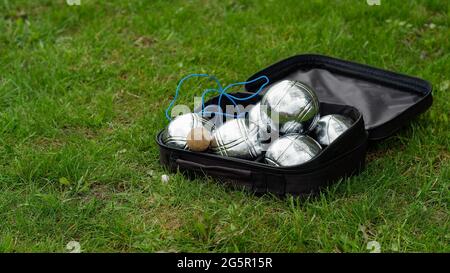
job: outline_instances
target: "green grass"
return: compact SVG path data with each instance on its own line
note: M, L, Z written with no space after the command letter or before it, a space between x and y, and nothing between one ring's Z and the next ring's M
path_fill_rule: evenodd
M369 6L363 1L236 1L103 1L81 0L81 6L69 6L62 0L0 0L0 252L66 252L65 245L72 240L79 241L83 252L108 252L201 251L224 252L367 252L366 244L373 240L380 242L382 252L450 252L449 184L450 178L449 90L450 77L449 5L447 1L381 1L381 6ZM169 184L163 184L159 177L166 172L158 163L158 148L154 140L155 134L166 125L164 111L174 92L178 79L190 73L205 72L217 75L225 84L242 80L270 64L294 54L313 52L355 61L424 78L433 83L434 105L395 136L369 148L367 168L361 175L342 181L314 200L301 202L293 198L256 197L244 192L227 189L210 180L189 181L179 174L171 174ZM183 90L180 101L188 104L199 89Z

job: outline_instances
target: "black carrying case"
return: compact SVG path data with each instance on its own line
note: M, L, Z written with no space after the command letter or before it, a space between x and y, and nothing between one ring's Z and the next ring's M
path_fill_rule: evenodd
M265 74L269 78L271 84L284 79L298 80L307 84L314 88L319 98L321 115L332 114L341 114L351 117L354 121L353 126L309 162L297 166L287 167L276 167L265 164L262 157L253 161L221 156L210 153L201 153L169 147L161 141L161 132L157 135L157 142L160 148L160 162L172 171L181 171L189 176L212 176L218 181L247 189L257 193L270 193L278 195L308 195L316 193L325 186L344 178L358 173L364 168L367 145L370 140L380 140L392 135L410 120L430 107L432 103L431 84L424 80L364 65L325 56L308 54L295 56L276 63L250 77L249 81ZM255 92L260 86L262 82L256 82L245 86L247 92ZM253 104L260 100L265 90L260 95L244 103ZM206 105L217 103L217 97L207 101ZM237 96L248 96L248 93L233 93ZM226 104L226 100L222 100L222 108Z

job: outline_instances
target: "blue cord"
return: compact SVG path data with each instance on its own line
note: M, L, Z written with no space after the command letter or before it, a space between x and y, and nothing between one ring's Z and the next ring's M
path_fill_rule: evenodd
M220 94L219 97L217 105L221 105L221 100L223 95L224 95L236 106L235 100L238 101L244 101L249 100L254 97L258 95L264 88L264 87L268 85L270 81L268 77L263 75L250 81L241 82L235 83L233 83L225 87ZM251 95L249 96L240 98L227 93L225 92L229 89L236 86L243 85L255 82L260 80L265 78L266 82L262 85L261 85L259 89ZM216 113L225 116L234 116L232 115L226 114L222 113ZM242 115L242 113L238 113L238 117ZM221 108L218 109L222 110Z
M169 111L175 102L178 96L181 87L186 80L195 77L206 77L213 80L217 83L218 89L206 89L202 94L201 101L202 99L202 109L200 112L202 115L207 114L218 114L223 116L232 117L236 116L224 113L220 107L219 108L220 112L205 112L205 109L214 105L209 105L205 107L205 97L208 93L215 92L220 93L217 105L221 104L222 97L224 96L233 103L234 106L238 106L237 105L236 101L245 101L250 99L256 96L268 85L270 81L268 77L263 75L250 81L240 82L231 84L223 88L219 80L215 76L211 76L207 74L190 74L180 80L177 86L175 95L173 99L170 103L165 112L166 118L170 121ZM266 82L262 84L258 90L249 96L240 98L227 93L225 92L229 89L236 86L244 85L255 82L265 78ZM238 113L238 117L246 113Z
M234 118L237 117L233 114L229 114L221 112L214 112L206 111L204 110L210 107L216 106L218 105L208 105L201 111L199 112L203 114L201 115L210 114L219 114L223 116ZM238 113L237 116L238 118L246 114L246 112L242 112L244 113Z
M258 95L264 88L268 83L269 85L269 79L268 77L263 75L250 81L241 82L235 83L233 83L227 86L222 90L222 94L227 95L225 96L230 97L234 100L241 101L245 101L250 99ZM267 81L262 85L261 85L259 89L251 95L247 97L241 98L226 93L227 90L231 88L236 86L249 84L258 81L262 79L264 79ZM218 105L220 105L221 97L219 97Z
M205 97L208 93L215 92L222 94L223 94L232 102L234 106L237 106L236 102L230 97L231 95L224 93L216 89L206 89L203 93L201 98L202 102L202 111L205 107Z
M165 112L166 117L170 122L171 120L171 119L169 115L169 111L175 102L178 96L179 92L180 89L184 82L185 81L191 78L196 77L205 77L213 80L217 83L219 90L222 90L222 87L219 80L214 76L211 76L207 74L191 74L187 76L186 76L180 80L177 86L174 98L172 100L167 108Z

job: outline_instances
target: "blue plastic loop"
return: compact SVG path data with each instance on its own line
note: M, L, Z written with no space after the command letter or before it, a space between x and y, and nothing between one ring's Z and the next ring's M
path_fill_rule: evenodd
M233 83L223 88L219 80L215 76L211 76L207 74L190 74L181 79L178 84L176 90L175 95L173 99L170 103L165 112L167 120L171 121L171 116L170 118L169 112L178 97L180 90L185 81L191 78L196 77L203 77L211 79L215 81L217 85L218 89L206 89L202 94L201 99L202 105L202 109L200 112L202 115L207 114L216 114L229 117L234 117L236 116L224 113L220 107L221 101L224 95L234 106L238 106L237 105L236 101L244 101L252 99L256 96L268 85L270 81L268 77L264 75L249 81ZM256 82L262 79L264 79L266 82L260 86L258 90L252 94L246 97L237 97L233 95L226 93L229 89L236 86L240 86ZM213 105L205 106L205 96L213 92L219 93L218 103L217 104L220 111L218 112L210 112L204 110ZM238 113L238 117L246 113Z

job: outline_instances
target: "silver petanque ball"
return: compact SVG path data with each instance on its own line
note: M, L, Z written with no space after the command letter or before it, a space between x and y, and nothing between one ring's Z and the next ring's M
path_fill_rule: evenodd
M294 121L289 121L285 123L284 123L282 127L280 129L280 133L284 135L285 134L300 134L304 133L305 129L304 128L303 123Z
M210 131L213 129L213 125L204 118L199 114L195 113L186 113L178 116L172 120L164 131L162 137L163 142L167 145L170 146L183 149L188 149L187 144L187 137L190 132L193 128L203 127Z
M310 124L306 127L304 123L314 121L317 117L319 113L319 101L317 96L312 88L298 81L284 80L271 86L261 100L261 111L266 111L267 116L278 119L277 123L282 126L287 123L292 121L302 123L303 130L311 129Z
M279 130L282 135L295 133L298 134L306 134L310 132L316 125L318 120L319 120L320 116L318 113L314 118L310 120L305 122L289 121L283 124Z
M249 126L250 120L243 118L239 118L235 119L229 120L213 131L211 145L211 150L215 153L223 156L243 158L244 159L253 159L261 155L262 149L258 140L258 126L256 125Z
M321 147L314 139L310 137L305 135L295 134L290 134L279 138L270 145L265 155L265 160L269 165L278 166L292 166L301 164L306 162L310 160L320 153Z
M334 114L326 115L319 119L313 133L314 133L316 139L321 145L326 146L330 145L331 143L352 126L353 122L351 119L342 115Z
M274 136L278 137L278 127L276 123L271 119L267 115L265 111L261 111L261 105L262 104L258 103L252 107L249 112L248 118L250 122L249 121L249 125L250 131L257 127L258 131L258 140L261 142L268 141Z

